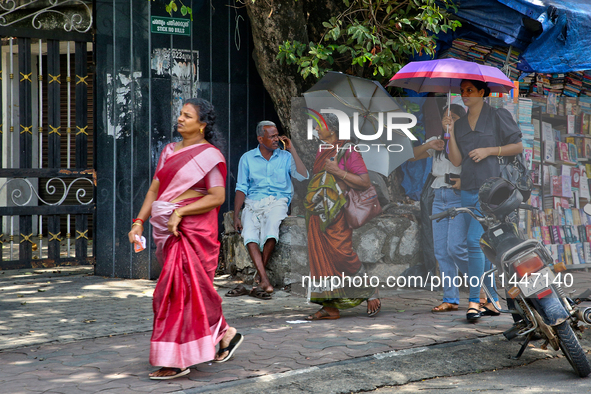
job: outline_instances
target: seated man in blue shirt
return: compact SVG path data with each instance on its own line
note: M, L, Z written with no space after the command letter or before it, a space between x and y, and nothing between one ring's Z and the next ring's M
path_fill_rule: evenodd
M265 270L279 236L279 227L282 221L287 215L287 211L293 192L291 176L300 181L308 179L308 173L289 138L284 136L280 138L275 123L268 121L263 121L258 123L256 130L259 146L245 153L241 158L239 164L236 188L234 215L234 226L237 232L241 232L246 246L257 270L260 281L258 287L253 287L251 295L264 299L269 299L273 289ZM285 145L285 150L278 149L281 139ZM241 219L239 213L244 203L244 208Z

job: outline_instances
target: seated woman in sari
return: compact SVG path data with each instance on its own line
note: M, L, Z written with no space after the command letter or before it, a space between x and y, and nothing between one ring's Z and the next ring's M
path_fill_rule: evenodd
M334 114L323 114L327 127L317 127L319 137L326 145L332 145L332 149L323 149L317 154L313 169L313 177L310 182L304 203L305 204L308 233L308 251L310 266L310 283L308 288L310 301L323 306L319 311L307 317L308 320L338 319L340 315L339 310L352 308L367 300L367 314L373 316L379 312L381 305L375 288L354 285L354 277L364 275L364 268L357 254L353 249L352 238L352 230L346 221L343 208L346 202L345 191L351 188L361 190L366 189L371 185L366 167L360 154L353 150L337 149L343 147L348 142L337 139L338 119ZM350 277L343 283L337 283L336 277L342 278ZM330 277L336 278L332 283Z
M244 338L226 323L222 311L222 300L213 287L214 274L217 267L219 251L218 230L218 211L225 198L226 162L219 148L221 140L218 133L213 131L215 116L212 104L202 99L189 99L185 103L178 118L177 130L183 138L181 142L167 144L161 154L153 181L148 191L141 209L129 233L129 241L136 244L143 231L143 223L151 216L154 240L157 246L156 255L163 268L153 295L154 323L150 353L150 364L163 367L149 375L151 379L170 379L189 374L189 366L207 361L224 362L230 358ZM220 348L216 355L215 347L219 342Z

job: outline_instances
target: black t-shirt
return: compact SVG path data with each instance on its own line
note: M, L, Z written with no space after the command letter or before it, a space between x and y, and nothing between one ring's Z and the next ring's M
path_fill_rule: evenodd
M496 155L492 155L477 163L468 155L473 149L508 145L521 142L521 132L509 111L503 108L495 109L486 103L484 103L474 131L469 124L467 115L459 119L455 124L455 139L462 157L461 190L468 190L479 189L487 178L500 176L500 165Z

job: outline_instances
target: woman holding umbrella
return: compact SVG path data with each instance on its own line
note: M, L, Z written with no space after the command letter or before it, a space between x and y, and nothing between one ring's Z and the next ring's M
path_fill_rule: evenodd
M485 82L473 80L462 80L460 87L462 99L468 110L468 115L456 121L450 116L444 116L442 122L443 128L449 128L450 137L449 144L449 159L454 166L462 166L461 178L461 198L462 206L479 208L478 195L479 188L487 178L499 176L501 171L499 160L501 156L515 156L523 151L520 129L508 111L504 109L495 109L483 101L491 91ZM468 271L470 286L469 305L466 317L469 322L475 322L482 316L497 316L498 299L494 287L494 276L485 279L483 283L494 297L479 309L480 281L473 278L480 278L486 270L490 269L491 263L485 257L479 246L479 240L484 231L477 220L467 216L467 239L469 264Z

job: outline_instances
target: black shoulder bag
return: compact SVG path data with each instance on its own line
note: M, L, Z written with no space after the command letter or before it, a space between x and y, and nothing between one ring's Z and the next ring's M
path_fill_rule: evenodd
M499 163L501 171L499 176L513 183L522 193L525 201L528 199L532 189L533 189L533 183L531 171L527 169L522 152L514 156L498 156ZM494 109L494 116L493 118L495 134L495 139L499 147L503 145L500 139L500 133L498 129L499 125L498 118L498 113L497 109Z

